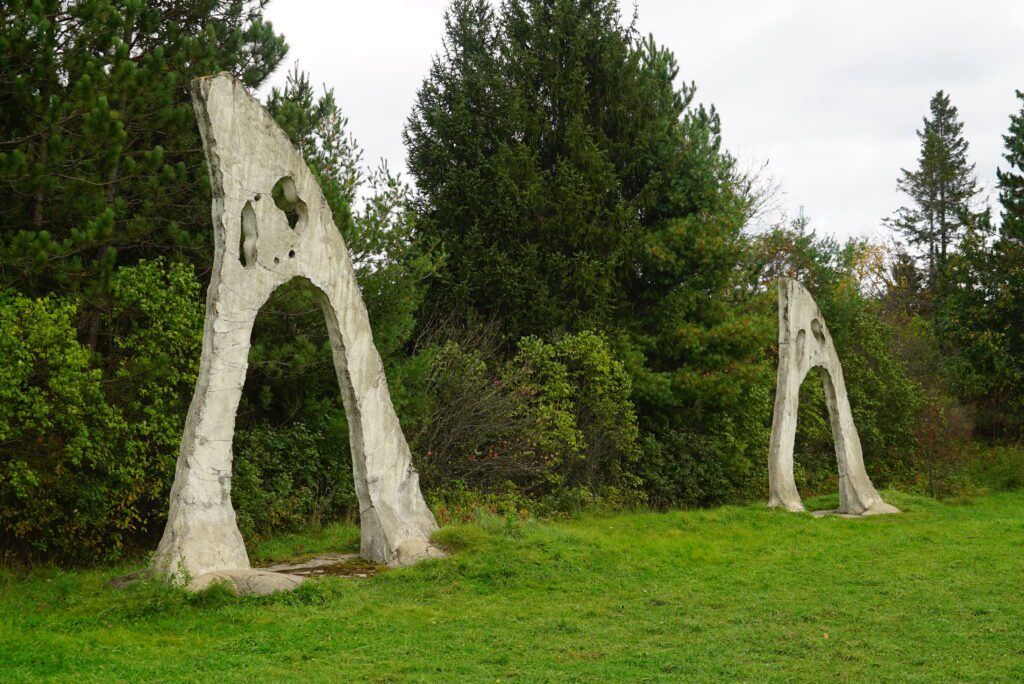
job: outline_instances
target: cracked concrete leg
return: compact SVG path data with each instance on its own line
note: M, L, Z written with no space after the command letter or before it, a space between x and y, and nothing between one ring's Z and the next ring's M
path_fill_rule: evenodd
M349 254L316 180L279 126L230 74L194 80L193 99L211 175L215 251L207 304L200 370L182 441L165 532L153 560L153 571L168 579L247 570L250 566L230 501L232 442L236 412L245 378L252 326L259 310L276 288L294 278L304 278L319 292L331 340L333 358L349 424L354 477L361 510L362 556L379 563L405 564L443 555L428 539L437 526L422 497L410 452L390 398L382 363L373 343L371 329Z
M798 281L782 278L779 282L779 315L780 325L777 388L769 456L770 507L780 507L792 511L802 511L803 506L796 488L793 471L793 455L800 387L810 368L817 368L823 382L835 447L839 475L840 501L838 513L856 515L899 512L883 501L866 473L860 440L854 423L840 363L823 317L812 297Z
M230 497L232 462L231 446L236 412L245 378L250 335L255 315L247 318L236 310L234 318L207 317L203 353L196 390L188 415L171 495L168 522L153 562L154 568L160 576L178 576L185 572L192 577L215 571L249 567L247 553L236 520Z
M800 379L796 377L799 370L789 347L793 343L789 341L783 342L780 338L777 390L774 408L773 426L770 443L769 472L770 496L768 506L782 508L792 512L804 511L804 507L795 485L793 455L798 408Z

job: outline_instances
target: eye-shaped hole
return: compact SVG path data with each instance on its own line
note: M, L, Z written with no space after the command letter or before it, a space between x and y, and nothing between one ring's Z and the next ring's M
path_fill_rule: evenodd
M251 202L247 201L241 213L241 225L239 249L239 259L242 266L247 268L256 262L256 247L258 234L256 216Z
M819 343L823 343L825 340L825 336L820 321L816 318L811 320L811 329L814 336Z
M304 227L306 215L306 205L299 197L292 177L284 176L273 187L271 195L276 206L285 214L290 228L299 231Z

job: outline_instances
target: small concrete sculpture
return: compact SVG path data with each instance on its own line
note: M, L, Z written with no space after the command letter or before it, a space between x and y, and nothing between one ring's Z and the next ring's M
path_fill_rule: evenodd
M228 73L193 81L193 98L208 161L212 189L215 254L207 301L202 353L195 393L188 413L171 495L168 522L151 566L156 575L173 579L236 571L246 579L252 572L231 502L232 442L236 413L246 375L251 331L258 311L277 287L294 278L304 278L317 289L327 323L334 362L349 425L354 478L360 507L362 557L380 563L405 564L444 554L428 541L437 524L423 499L408 447L396 415L349 254L319 186L296 149L268 113Z
M779 507L794 512L804 510L794 479L793 456L800 387L811 368L817 368L823 382L835 447L839 474L840 504L837 514L864 515L899 512L883 501L866 473L859 437L853 420L840 362L820 310L807 290L796 280L782 278L779 282L779 359L776 395L769 458L770 507Z

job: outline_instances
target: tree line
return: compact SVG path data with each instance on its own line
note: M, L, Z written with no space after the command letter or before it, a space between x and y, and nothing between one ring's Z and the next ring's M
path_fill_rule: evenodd
M484 508L503 513L560 514L590 507L701 506L763 498L776 357L775 278L798 277L813 291L835 336L870 472L877 483L949 495L982 485L1019 486L1024 474L1016 444L1021 435L1024 200L1024 109L1010 119L998 208L982 207L957 112L946 93L937 93L923 124L919 164L896 181L910 202L890 220L902 240L893 245L818 237L805 220L751 231L765 190L727 151L718 111L700 103L670 49L643 35L615 0L454 0L446 12L443 41L417 93L403 133L413 185L382 167L368 169L335 97L297 69L264 102L316 174L353 257L394 401L431 503L442 520ZM211 245L209 181L188 92L190 79L226 69L255 92L282 63L288 45L264 18L266 0L203 0L187 3L122 0L13 0L0 9L0 352L0 548L14 557L77 561L112 557L150 547L159 534L199 355ZM311 291L291 282L276 293L257 319L234 445L233 499L248 538L356 514L345 418L332 370L325 326ZM804 383L796 448L798 482L806 493L834 491L836 473L821 386Z

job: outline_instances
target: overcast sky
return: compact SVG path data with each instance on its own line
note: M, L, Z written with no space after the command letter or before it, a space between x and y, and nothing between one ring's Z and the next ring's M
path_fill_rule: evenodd
M716 105L722 117L725 145L749 168L765 163L781 190L779 210L793 217L802 205L819 234L886 236L879 222L903 203L894 186L901 167L913 167L919 150L916 134L933 92L944 88L959 109L980 183L991 193L1010 114L1020 109L1013 89L1024 89L1024 0L927 1L717 0L639 0L639 30L676 52L683 79L697 81L699 100ZM332 87L369 162L386 158L393 170L405 170L401 131L432 58L441 46L445 0L275 0L266 13L278 32L283 32L292 49L271 83L280 84L296 59L314 81Z

